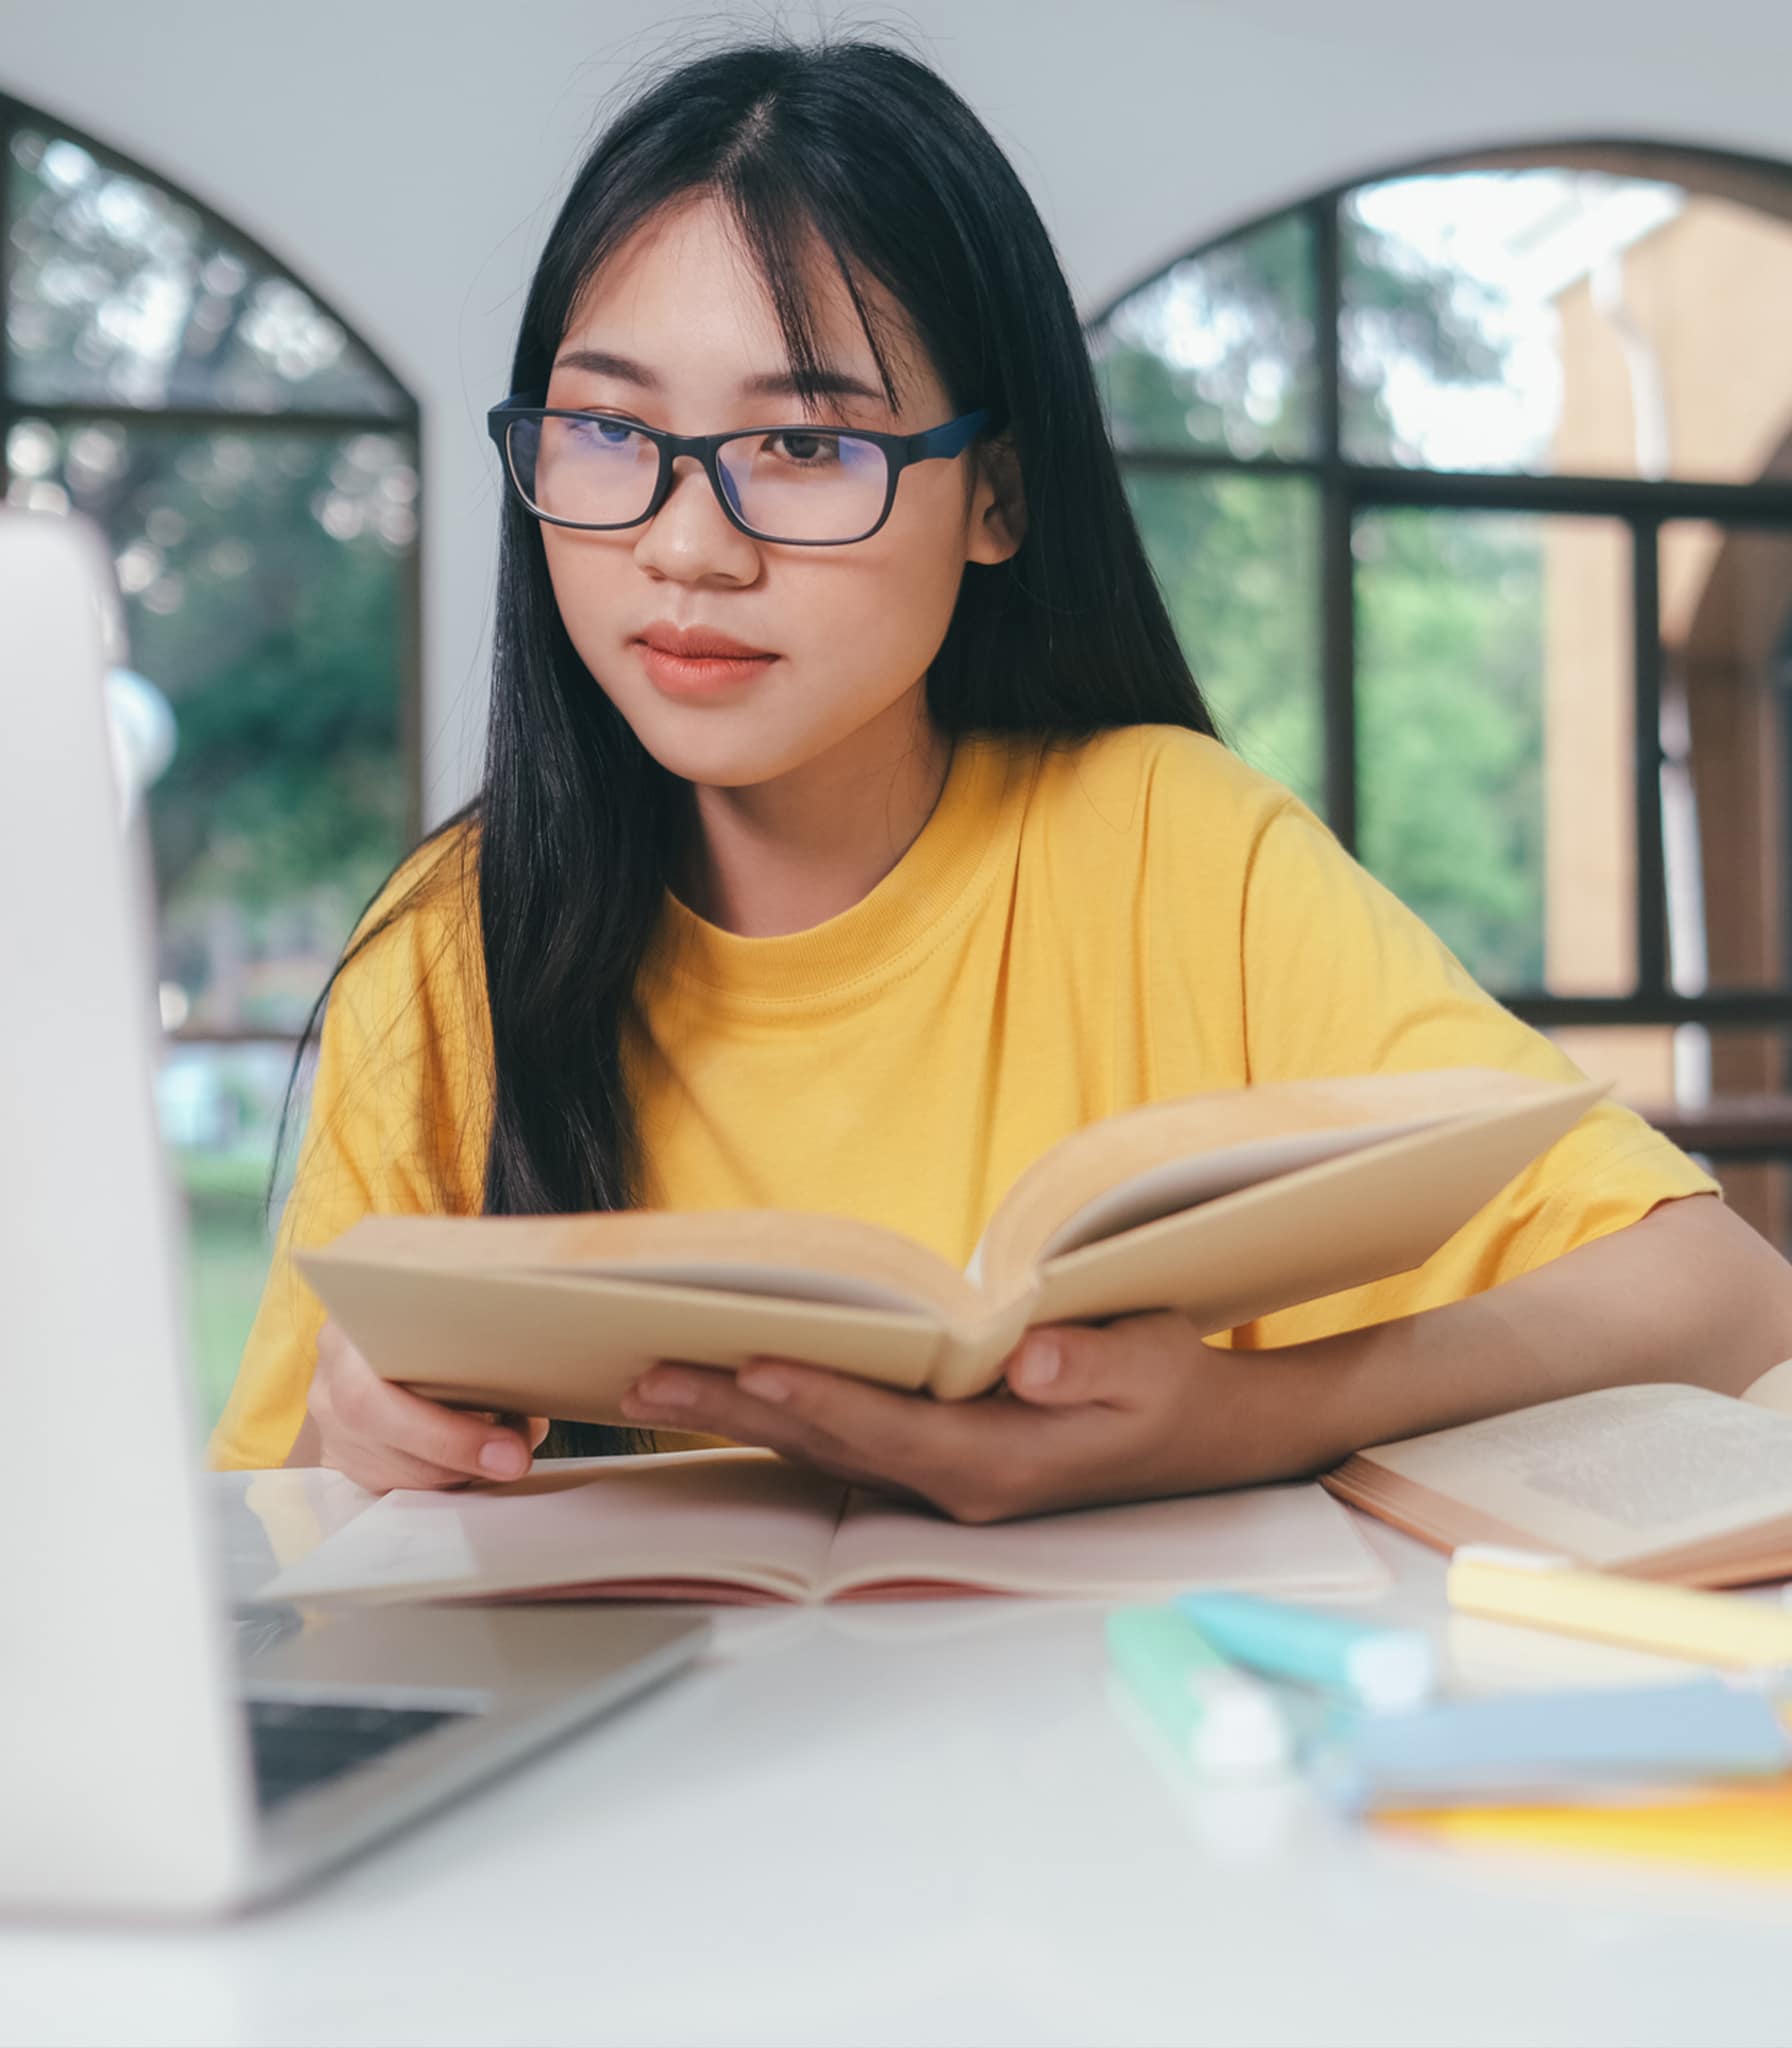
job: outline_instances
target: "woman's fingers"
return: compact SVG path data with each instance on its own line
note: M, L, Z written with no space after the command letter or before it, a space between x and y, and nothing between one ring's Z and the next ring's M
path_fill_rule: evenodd
M551 1425L549 1418L528 1416L514 1410L494 1414L491 1419L501 1426L515 1431L522 1436L533 1452L545 1439Z
M324 1462L371 1487L455 1485L471 1479L509 1480L526 1473L546 1425L542 1418L519 1418L513 1428L490 1416L453 1410L382 1380L338 1328L327 1324L321 1337L309 1406L318 1423Z
M1043 1325L1027 1332L1005 1364L1005 1382L1011 1392L1035 1406L1054 1407L1120 1402L1136 1406L1147 1387L1189 1350L1192 1329L1185 1318L1163 1313L1128 1316L1107 1325Z
M984 1521L1017 1511L1036 1465L1022 1439L1047 1423L1017 1403L940 1402L782 1360L754 1361L736 1374L667 1361L655 1366L624 1396L623 1411L632 1421L668 1423L767 1447L842 1477L931 1502L959 1520Z
M418 1490L439 1490L470 1485L468 1475L410 1457L389 1447L351 1443L340 1446L327 1462L357 1484L376 1493L397 1489Z
M449 1470L460 1476L504 1480L521 1477L531 1467L532 1447L517 1429L502 1427L486 1416L453 1410L376 1378L367 1405L376 1439L420 1460Z
M1011 1392L1038 1406L1072 1405L1101 1399L1113 1381L1113 1333L1097 1328L1056 1324L1029 1330L1007 1362L1004 1377Z
M838 1447L824 1442L824 1435L793 1411L765 1403L744 1392L734 1373L663 1360L625 1392L621 1405L624 1416L633 1423L653 1423L725 1436L739 1443L759 1444L816 1463Z

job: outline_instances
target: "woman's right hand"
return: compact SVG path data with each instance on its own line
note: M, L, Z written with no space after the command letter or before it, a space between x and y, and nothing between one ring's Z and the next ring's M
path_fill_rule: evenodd
M512 1480L525 1474L550 1425L544 1417L507 1417L450 1408L382 1380L339 1327L327 1320L322 1327L309 1398L310 1447L317 1462L337 1470L369 1490L446 1488L478 1480Z

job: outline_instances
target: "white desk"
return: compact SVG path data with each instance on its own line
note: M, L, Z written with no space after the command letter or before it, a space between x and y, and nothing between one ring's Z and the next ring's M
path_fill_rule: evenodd
M1205 1838L1106 1704L1098 1614L1086 1608L1014 1601L939 1608L731 1616L717 1652L695 1673L374 1853L305 1896L243 1922L195 1934L0 1930L0 2043L531 2044L969 2044L1367 2043L1775 2044L1792 2043L1792 1887L1443 1851L1304 1820L1280 1845L1248 1853ZM1442 1561L1386 1530L1366 1525L1400 1578L1387 1609L1437 1619ZM232 1506L238 1582L251 1587L267 1566L259 1524Z

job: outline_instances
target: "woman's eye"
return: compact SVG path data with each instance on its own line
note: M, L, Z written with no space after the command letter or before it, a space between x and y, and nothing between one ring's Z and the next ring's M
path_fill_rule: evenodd
M813 432L787 431L771 437L781 454L795 465L805 467L819 466L833 459L837 453L836 437Z
M575 436L592 444L608 447L620 447L633 437L633 429L624 421L588 416L583 416L565 423Z

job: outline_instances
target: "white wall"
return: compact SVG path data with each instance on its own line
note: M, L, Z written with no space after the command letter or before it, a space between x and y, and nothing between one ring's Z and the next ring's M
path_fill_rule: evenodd
M639 0L514 0L500 7L427 0L153 0L0 0L0 87L122 148L234 219L329 297L387 356L425 405L425 747L430 814L457 802L475 772L490 608L496 477L481 415L502 390L521 293L559 196L609 93L626 74L730 26L887 27L921 49L985 117L1039 200L1082 302L1090 308L1190 244L1317 187L1429 154L1490 142L1616 136L1687 140L1792 159L1792 6L1772 0L1505 0L1497 8L1439 0L1076 0L912 0L908 6L662 8Z

